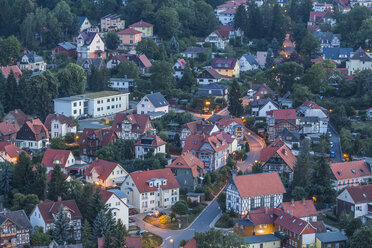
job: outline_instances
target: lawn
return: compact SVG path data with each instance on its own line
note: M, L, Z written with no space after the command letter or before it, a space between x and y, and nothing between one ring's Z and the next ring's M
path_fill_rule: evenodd
M338 222L333 219L335 218L330 218L325 215L318 215L318 221L324 221L325 224L338 228L339 228L339 224Z
M162 244L163 240L161 237L153 233L149 232L142 235L142 242L143 248L154 248L158 247Z
M143 220L148 223L155 226L163 229L176 230L183 229L189 226L202 211L207 205L208 204L202 203L195 207L194 207L192 211L191 210L189 214L182 216L178 217L177 220L170 222L172 223L165 224L159 223L159 221L153 216L146 216ZM179 228L179 224L181 224L181 228Z

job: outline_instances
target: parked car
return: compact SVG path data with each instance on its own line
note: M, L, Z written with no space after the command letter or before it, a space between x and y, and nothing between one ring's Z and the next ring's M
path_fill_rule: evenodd
M148 232L149 231L141 229L137 231L137 235L142 235Z

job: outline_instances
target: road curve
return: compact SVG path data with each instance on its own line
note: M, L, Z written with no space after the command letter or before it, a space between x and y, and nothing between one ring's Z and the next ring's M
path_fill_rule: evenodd
M246 132L245 135L248 139L248 140L250 151L248 152L246 160L242 161L239 161L237 164L238 170L242 170L243 172L248 169L249 170L251 169L251 165L257 160L259 160L261 150L266 146L265 142L263 139L252 132Z

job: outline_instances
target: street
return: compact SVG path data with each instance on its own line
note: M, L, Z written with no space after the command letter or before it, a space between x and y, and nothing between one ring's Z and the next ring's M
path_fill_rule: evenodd
M247 160L237 162L238 171L239 170L244 171L248 169L249 170L256 160L259 160L261 150L266 146L265 142L263 139L252 132L248 132L244 134L246 135L244 136L248 137L248 141L250 150L246 159Z
M342 162L343 160L343 155L341 145L340 137L336 130L334 129L332 125L329 124L329 129L331 132L332 136L329 140L333 142L333 149L335 152L335 156L332 160L335 162Z

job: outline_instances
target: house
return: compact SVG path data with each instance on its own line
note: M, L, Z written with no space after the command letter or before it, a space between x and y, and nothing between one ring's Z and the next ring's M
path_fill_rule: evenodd
M187 62L183 59L177 59L177 60L173 66L174 73L173 76L178 79L181 79L183 75L185 69L186 63Z
M53 170L55 166L59 165L64 173L64 174L68 174L67 168L75 164L76 160L72 152L73 151L68 150L50 149L46 149L45 153L41 162L41 165L45 166L47 170L47 174L48 173Z
M120 54L113 56L107 63L107 67L108 69L112 69L113 68L121 63L125 63L130 61L134 61L136 57L136 55L134 54Z
M82 32L83 32L91 28L92 26L92 25L86 16L78 16L79 22L79 31Z
M30 238L32 227L30 222L24 210L11 211L4 209L0 214L0 234L1 232L0 241L0 246L5 248L10 247L28 247L30 244Z
M129 208L127 204L117 195L114 193L110 191L101 189L100 192L101 197L102 195L102 200L105 205L111 211L113 218L117 221L121 220L121 221L126 228L127 230L129 227Z
M0 141L6 142L10 142L14 143L16 139L17 131L18 131L14 125L7 121L5 121L0 123Z
M45 127L48 129L51 138L64 137L67 135L65 134L71 133L76 134L77 132L77 123L73 120L62 114L49 114L46 118L46 119L44 123Z
M239 142L235 135L221 131L217 131L219 132L214 132L213 135L222 137L222 139L224 139L228 145L227 155L228 154L232 154L241 150L242 147L245 142Z
M167 167L171 169L179 184L181 189L186 189L190 191L194 190L201 185L204 177L206 173L203 162L196 157L192 153L188 152L182 154Z
M214 58L212 62L212 69L213 69L218 72L221 76L229 78L235 77L238 78L240 73L240 66L239 61L235 58Z
M296 109L297 114L300 116L305 116L305 112L308 110L312 110L319 109L325 114L327 115L328 110L316 104L315 102L311 101L306 101ZM313 116L324 117L324 115L322 115L316 111L314 112L308 112L307 116Z
M85 59L86 58L105 58L106 54L104 53L105 49L105 45L103 40L98 33L92 32L81 32L77 38L77 57Z
M142 20L139 21L139 22L129 25L129 28L133 29L142 33L142 38L150 38L154 36L153 28L153 24L148 23Z
M371 8L372 7L372 3L371 0L351 0L350 3L350 5L352 8L356 6L363 6Z
M317 211L312 200L308 200L294 201L289 202L284 202L282 203L282 207L283 209L286 213L301 219L308 222L316 222L317 220Z
M101 18L100 22L101 24L101 31L104 32L121 30L125 28L125 21L123 20L121 20L120 15L114 14L109 14Z
M266 63L267 53L266 51L257 51L256 56L256 60L259 65L261 68L265 68Z
M137 57L136 56L135 62L137 65L139 69L141 74L148 74L150 73L150 69L152 66L152 64L145 54L142 54Z
M226 165L227 158L228 154L227 153L229 146L226 141L222 136L218 136L201 134L199 135L191 135L187 136L184 147L182 152L190 152L204 163L205 169L208 171L212 171L220 168Z
M109 82L109 86L114 90L116 90L122 92L127 92L131 93L134 91L135 87L135 83L133 78L127 78L127 74L126 76L125 74L123 78L110 78Z
M82 221L83 217L79 209L74 200L66 200L62 201L60 197L59 197L58 201L54 202L50 200L45 200L37 204L30 215L30 220L32 227L38 226L43 228L43 232L48 232L49 230L53 230L56 217L60 210L62 209L63 212L67 217L69 221L68 229L69 237L77 240L81 240L81 231Z
M233 211L238 214L245 216L250 211L262 207L272 208L277 207L283 202L283 194L286 192L282 182L278 173L267 173L253 174L237 176L235 171L232 176L226 187L226 207L227 211Z
M46 147L49 141L49 133L47 129L44 125L40 120L41 119L35 119L31 121L26 121L26 122L20 129L17 134L16 139L15 145L21 148L28 148L32 150L39 150Z
M25 122L29 120L33 120L35 118L32 116L27 115L20 109L16 109L11 111L10 111L3 117L2 121L11 123L17 130L18 131L25 123Z
M137 113L142 114L147 114L155 112L159 112L168 113L169 104L168 102L161 93L157 92L157 93L148 94L142 98L140 102L137 105Z
M332 4L325 3L313 2L313 10L316 12L322 12L329 11L327 10L333 11L333 9L334 9Z
M352 55L354 51L353 48L349 48L333 47L326 47L324 48L323 49L323 59L330 59L338 64L349 59Z
M19 57L17 64L18 66L21 70L40 71L45 71L46 69L46 64L41 56L35 54L37 53L34 52L32 53L27 53Z
M63 52L70 58L72 58L76 57L76 46L72 44L69 42L60 42L62 43L58 43L58 46L52 50L52 55L56 55Z
M246 218L234 220L235 224L234 230L241 235L251 237L258 237L273 234L278 237L286 237L281 239L280 245L271 243L269 247L293 247L297 248L308 247L315 247L315 240L316 228L310 223L289 214L278 208L269 208L261 207L260 209L248 211Z
M241 35L241 32L237 31L235 31L233 26L227 25L220 25L219 27L206 37L201 39L203 41L198 43L200 44L209 43L215 48L223 50L229 43L230 38L234 38Z
M265 84L253 84L251 89L249 90L247 94L249 97L251 101L257 101L261 99L270 98L275 98L277 95L270 87Z
M240 67L240 71L246 71L255 70L260 68L260 66L257 61L255 56L251 54L243 54L241 58L239 60Z
M218 84L214 83L210 83L212 84L203 85L200 87L199 87L197 92L195 93L198 95L203 95L212 96L218 98L224 98L226 101L228 97L228 88L225 86Z
M127 110L129 107L129 93L120 92L116 91L101 91L68 97L58 98L54 99L54 112L57 114L63 114L63 115L76 117L88 115L92 117L98 117L110 115Z
M207 51L207 48L201 47L187 47L185 51L181 52L181 54L183 57L195 59L199 58L199 55L202 53Z
M316 233L316 248L322 248L335 247L344 248L346 247L347 237L341 232L326 232L324 233Z
M320 109L306 109L304 113L304 117L299 117L299 122L298 124L299 128L299 132L305 134L323 134L327 133L329 120L328 119L327 115Z
M348 187L353 186L358 186L364 183L368 183L368 181L372 176L371 172L369 167L364 160L359 160L361 161L356 161L336 163L330 163L330 167L334 177L334 183L333 185L336 190L341 190Z
M279 133L285 128L292 131L296 131L297 129L297 121L296 110L294 109L280 109L276 110L273 110L269 112L266 119L267 119L267 125L268 139L269 141L273 141L277 135Z
M198 84L200 85L204 85L208 84L217 83L220 81L221 81L222 77L219 73L212 69L205 69L197 78Z
M144 134L152 132L155 129L152 123L149 115L139 114L131 114L117 113L112 124L112 128L118 135L120 139L129 140L137 140Z
M9 142L0 142L0 162L5 162L5 161L9 163L17 163L19 156L22 152L24 152L23 150L13 144Z
M119 138L115 131L110 128L96 129L88 128L84 128L84 129L78 141L79 142L80 154L82 160L88 162L93 161L94 156L96 151L100 149L105 146L116 143L116 142Z
M242 247L261 247L280 248L281 246L281 239L273 234L268 234L264 235L246 236L245 235L244 240L245 245L242 245Z
M300 140L300 135L297 131L289 130L286 128L285 128L280 132L279 132L276 138L276 140L279 136L286 146L291 149L294 154L295 155L296 155L293 150L297 150L300 146L300 144L301 138Z
M266 172L277 172L290 183L293 179L294 168L296 164L296 158L290 149L284 143L280 138L278 138L268 146L262 149L259 160L261 162L263 171Z
M118 32L116 33L118 34L120 41L119 49L135 50L138 43L141 41L142 37L142 32L136 30L134 29L128 28Z
M231 9L235 9L239 7L242 3L243 4L247 2L244 0L229 0L222 4L217 6L215 10L216 14L218 14L226 10Z
M146 155L147 154L152 151L152 154L155 155L159 153L161 153L165 154L166 152L166 142L162 140L159 136L155 135L145 135L139 140L135 143L135 154L136 158L144 159Z
M330 32L325 32L317 31L313 33L315 34L314 35L320 42L321 51L323 51L324 48L338 48L340 47L341 39L341 35L339 34L334 34Z
M337 215L339 216L343 213L350 214L354 218L360 218L364 224L371 217L372 207L372 187L371 183L366 185L352 187L348 187L337 196Z
M96 58L78 58L76 62L76 64L80 65L88 75L90 75L93 69L93 66L95 69L102 70L105 66L105 62L104 58L100 57Z
M167 208L169 208L179 200L179 189L180 187L170 168L165 168L163 169L151 170L134 172L130 173L123 183L121 189L128 197L128 203L134 206L140 213Z
M372 59L371 55L367 54L365 51L360 48L359 48L346 63L346 67L348 70L348 75L350 76L354 75L356 71L360 71L365 70L372 69Z
M220 130L219 129L215 124L208 123L201 119L200 120L196 120L188 123L186 123L182 126L180 139L182 147L184 147L185 143L186 140L189 135L210 135Z
M232 8L219 12L218 17L219 20L221 24L226 25L233 25L234 23L234 19L236 11L236 8Z
M188 241L183 247L184 248L197 248L197 243L194 237Z
M335 25L336 24L336 20L333 18L333 14L332 11L328 10L329 11L322 12L314 11L310 11L310 14L308 23L308 27L311 26L318 26L318 25L323 23L327 23L331 25Z
M103 186L101 187L108 188L115 187L123 182L125 178L128 174L123 168L120 164L103 160L96 158L88 167L84 174L85 176L86 182L91 184L98 185Z
M366 110L366 119L368 120L372 120L372 107Z
M267 112L272 111L270 110L275 110L279 109L279 108L278 104L273 101L269 98L265 98L267 99L261 99L254 101L251 102L251 106L252 108L251 112L252 116L265 117L267 117Z
M19 80L22 75L22 72L17 65L13 65L9 66L0 66L0 71L4 77L6 80L12 71L17 81Z
M220 130L227 133L234 135L235 137L239 139L243 139L244 137L245 125L241 118L231 118L225 117L215 122L215 123Z

